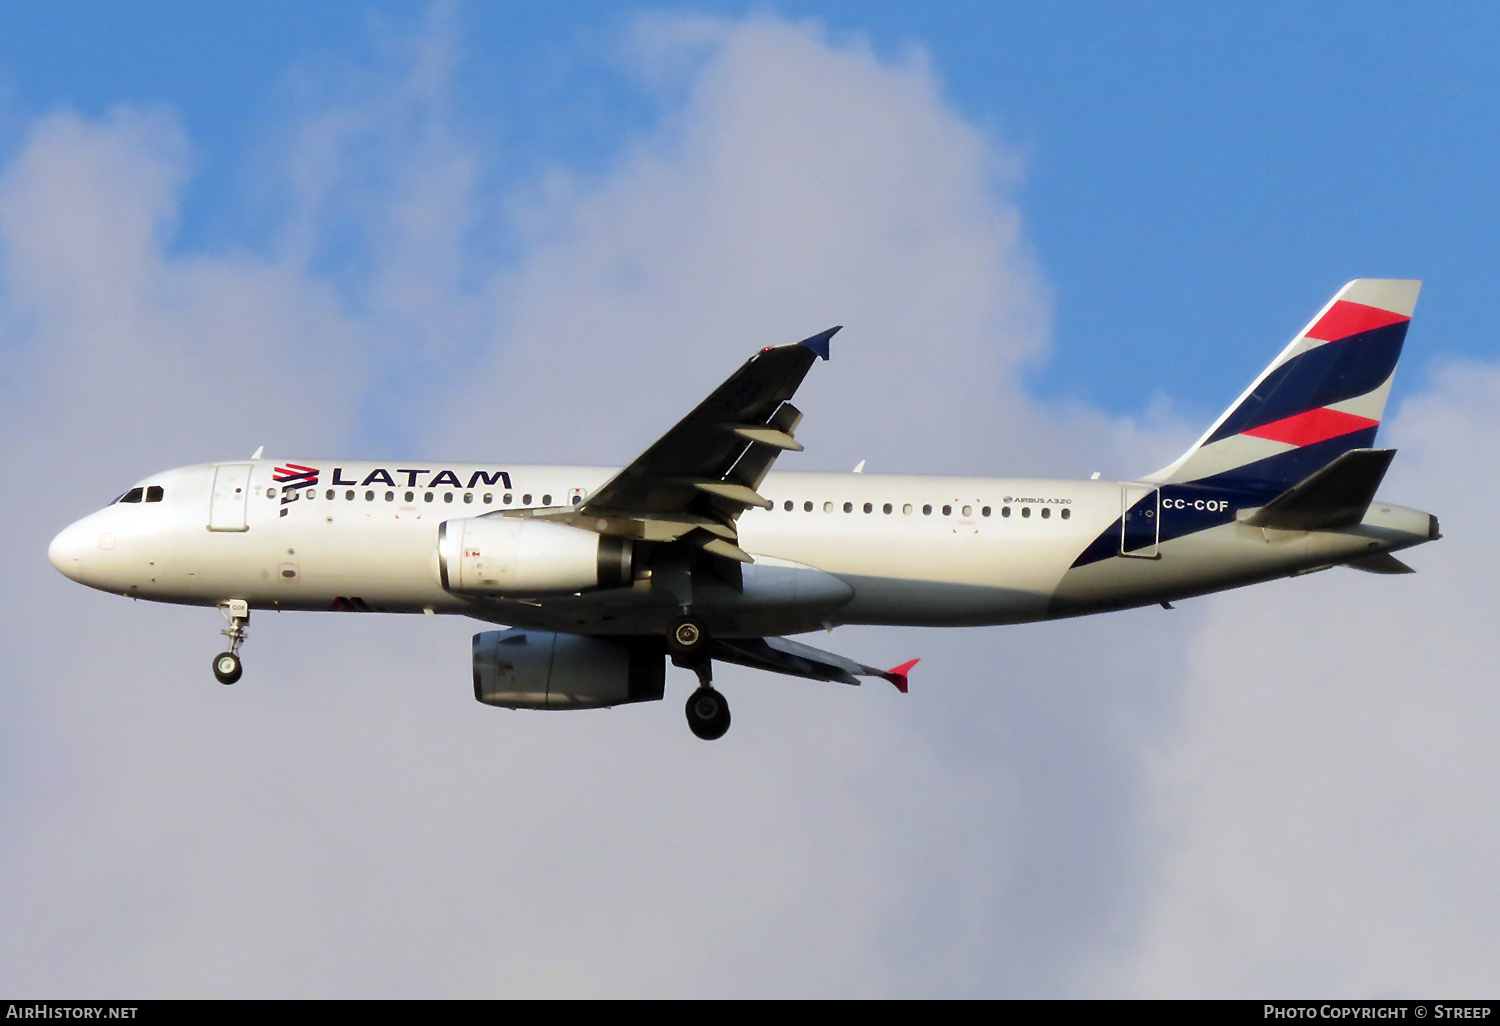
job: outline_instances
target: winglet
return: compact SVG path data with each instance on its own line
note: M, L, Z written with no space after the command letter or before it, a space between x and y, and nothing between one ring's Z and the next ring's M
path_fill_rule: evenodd
M832 336L842 329L840 324L801 341L798 345L804 346L810 349L818 356L825 361L830 360L830 348L829 343Z
M883 675L903 694L908 693L908 672L920 661L918 657L889 670Z

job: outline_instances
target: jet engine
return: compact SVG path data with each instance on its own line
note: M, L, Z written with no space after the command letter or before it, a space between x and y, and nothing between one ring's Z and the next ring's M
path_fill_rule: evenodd
M594 708L661 699L664 693L665 664L663 643L654 638L606 639L517 629L479 633L473 637L473 673L475 698L483 704L514 709L565 709Z
M633 581L633 544L630 539L607 536L561 524L526 518L484 516L446 521L439 528L439 571L443 588L450 591L521 597L572 593L599 588L628 587Z

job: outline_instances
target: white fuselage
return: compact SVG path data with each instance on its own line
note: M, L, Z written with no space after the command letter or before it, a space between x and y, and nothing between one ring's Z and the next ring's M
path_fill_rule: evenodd
M1377 501L1359 524L1331 531L1277 531L1230 521L1076 567L1078 556L1119 524L1125 503L1155 486L1113 482L773 472L759 489L775 508L747 510L737 522L739 545L757 559L739 583L701 589L694 600L726 635L787 634L834 624L968 625L1022 622L1127 607L1219 590L1418 544L1434 535L1429 515ZM535 600L494 599L446 591L439 566L438 531L444 521L507 510L572 506L615 474L613 468L450 465L317 461L318 484L295 489L274 479L277 464L260 460L185 467L142 480L142 501L116 502L68 526L54 541L48 554L64 575L103 591L163 602L215 605L238 598L259 609L457 613L514 625L592 634L656 632L683 603L645 578L629 587ZM1163 523L1193 498L1180 491L1159 510Z

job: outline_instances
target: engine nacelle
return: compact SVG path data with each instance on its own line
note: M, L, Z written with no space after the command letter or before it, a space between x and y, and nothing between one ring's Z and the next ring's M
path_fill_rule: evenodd
M561 524L527 518L484 516L446 521L439 528L439 570L442 586L449 591L523 597L630 586L633 575L633 545L630 539L607 536Z
M518 629L477 633L473 639L473 673L475 698L483 704L514 709L598 708L635 702L659 700L664 696L665 669L664 644L653 639L614 640Z

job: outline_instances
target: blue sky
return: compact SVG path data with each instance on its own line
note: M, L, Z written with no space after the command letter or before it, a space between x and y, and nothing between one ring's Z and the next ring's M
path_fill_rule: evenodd
M1024 230L1055 298L1052 356L1032 377L1041 394L1086 401L1119 413L1139 411L1159 388L1196 415L1214 413L1339 283L1356 276L1414 276L1429 280L1402 388L1436 355L1493 355L1498 322L1481 285L1496 278L1494 167L1500 166L1500 140L1490 102L1500 82L1493 55L1500 15L1485 5L1274 3L1239 9L1168 4L821 3L660 5L652 11L768 12L825 22L834 38L858 34L888 58L918 46L927 52L949 103L1002 142L1021 163ZM65 106L96 116L118 102L167 108L182 122L196 157L176 242L181 247L263 243L256 230L277 200L246 183L245 164L308 97L353 88L349 80L392 59L393 40L422 22L426 8L417 4L95 5L13 6L0 41L6 124ZM671 103L621 64L621 39L640 8L617 4L512 3L459 6L455 116L484 146L485 173L501 184L527 180L558 164L586 175L609 168L632 134L653 123ZM503 229L487 241L504 251Z
M0 991L78 996L1370 996L1492 993L1500 983L1497 640L1500 364L1493 310L1498 20L1480 4L669 4L99 4L0 7L0 462L26 489L0 534L0 957ZM679 719L692 675L669 671L667 701L596 713L509 715L472 702L467 619L255 613L242 683L221 689L207 672L221 625L215 611L124 602L65 581L43 557L58 529L161 468L248 456L612 463L635 456L756 347L848 325L801 390L798 469L1058 476L1139 474L1172 459L1346 280L1367 275L1426 278L1381 440L1400 449L1381 496L1438 513L1446 537L1409 555L1419 574L1381 578L1342 569L1153 609L1015 628L845 629L816 643L878 666L922 656L910 690L823 688L726 666L715 677L735 705L735 730L707 747Z

